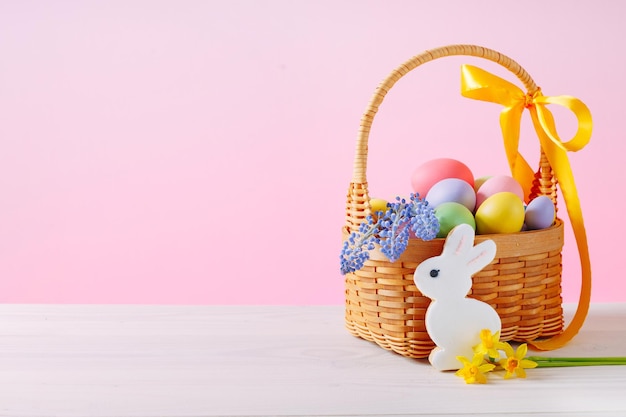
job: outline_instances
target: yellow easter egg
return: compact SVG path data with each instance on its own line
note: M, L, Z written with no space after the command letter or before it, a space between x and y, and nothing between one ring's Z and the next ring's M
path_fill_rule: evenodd
M371 212L373 216L376 216L376 213L381 212L385 213L387 210L387 201L383 199L373 198L371 199L370 200Z
M475 214L476 228L477 234L508 233L513 233L518 232L522 229L524 222L524 205L519 196L511 192L499 192L487 198L478 208Z

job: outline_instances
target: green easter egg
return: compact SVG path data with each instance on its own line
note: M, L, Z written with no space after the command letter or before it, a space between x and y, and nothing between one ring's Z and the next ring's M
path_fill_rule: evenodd
M446 237L450 231L456 226L463 223L468 224L475 230L476 229L476 225L474 217L471 211L462 204L455 202L446 202L437 206L434 211L437 218L440 224L440 229L436 237Z

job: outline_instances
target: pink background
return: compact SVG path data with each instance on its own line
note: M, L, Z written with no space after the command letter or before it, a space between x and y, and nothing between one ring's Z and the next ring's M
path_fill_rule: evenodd
M360 116L378 83L396 66L423 50L453 43L475 43L501 51L521 63L548 95L568 94L581 98L594 114L595 132L589 147L570 155L587 224L594 275L594 302L626 301L623 254L625 237L624 136L625 5L616 1L267 1L143 1L106 2L58 1L0 2L0 303L315 304L342 304L343 282L337 267L344 207ZM461 63L472 63L515 80L489 61L466 58L446 58L427 64L405 77L390 93L377 116L371 136L368 175L371 195L386 198L410 192L410 173L420 163L440 155L461 159L479 175L507 173L498 124L499 106L460 98L459 73ZM574 242L568 227L564 257L564 300L576 300L580 273ZM561 135L566 139L575 131L571 114L554 109ZM534 164L536 145L525 117L525 152Z

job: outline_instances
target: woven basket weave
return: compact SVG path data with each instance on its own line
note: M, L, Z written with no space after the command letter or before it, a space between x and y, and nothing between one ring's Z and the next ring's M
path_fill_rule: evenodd
M563 245L563 224L558 218L553 227L547 229L509 234L477 235L476 243L486 239L493 239L497 246L496 257L492 263L473 276L473 285L469 296L488 303L498 312L502 322L501 340L527 341L557 335L563 331L563 319L561 289L561 253ZM421 261L441 253L445 239L436 239L427 242L414 238L409 240L407 249L396 262L391 263L376 247L362 269L345 275L345 318L347 329L354 335L374 342L384 348L412 358L426 358L434 346L427 333L424 318L430 299L422 295L414 284L413 273ZM386 94L401 77L422 64L442 57L460 55L480 57L497 63L512 72L524 85L530 95L539 89L530 76L519 64L497 51L474 45L452 45L427 51L412 58L395 69L377 88L361 120L353 168L353 177L348 190L346 209L346 223L343 232L344 241L351 231L356 231L370 213L370 199L366 177L369 132L375 115ZM530 197L547 194L556 204L556 178L542 150Z

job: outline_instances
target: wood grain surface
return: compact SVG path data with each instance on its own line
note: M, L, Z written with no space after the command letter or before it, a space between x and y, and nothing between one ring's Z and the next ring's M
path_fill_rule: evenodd
M0 310L0 416L40 417L57 416L147 417L194 416L401 416L407 415L465 416L494 415L533 416L626 416L626 366L533 369L528 371L528 379L506 380L491 374L487 385L467 385L452 373L437 372L424 360L409 359L352 336L343 328L343 306L153 306L119 305L1 305ZM565 348L545 356L626 356L626 304L593 305L588 319L580 334ZM566 305L568 314L574 309Z

